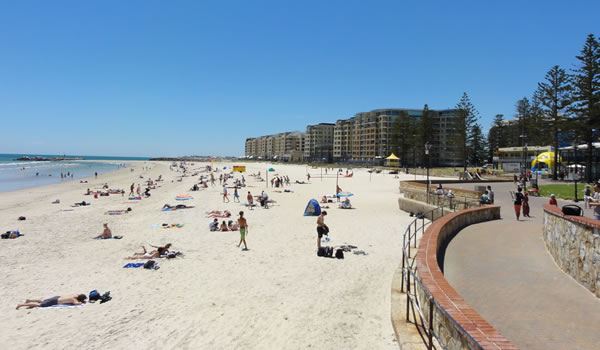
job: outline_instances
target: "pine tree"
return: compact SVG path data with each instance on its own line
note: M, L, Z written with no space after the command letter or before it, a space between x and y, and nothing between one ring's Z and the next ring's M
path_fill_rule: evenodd
M470 165L475 166L480 166L485 162L486 158L486 142L481 130L481 126L477 123L475 123L472 128L470 134L468 138L468 157Z
M401 111L400 115L394 120L392 128L392 145L394 153L400 158L403 165L408 166L411 162L412 157L410 155L413 150L414 140L413 134L415 133L413 123L411 123L410 117L406 111Z
M478 112L470 100L466 92L465 92L456 106L456 116L454 119L453 127L454 131L451 141L453 147L457 152L457 154L463 163L464 171L467 169L468 141L472 133L473 128L478 119Z
M579 60L579 64L573 71L572 79L573 83L573 105L571 109L576 115L577 134L587 143L586 160L586 182L592 182L592 155L593 149L592 144L594 140L594 130L600 129L600 44L593 34L589 34L580 55L575 57Z
M571 92L572 88L570 84L569 77L565 71L557 65L550 69L546 74L544 82L538 83L538 88L535 95L541 103L543 112L548 119L550 129L548 134L552 135L552 143L554 147L554 163L552 171L554 181L558 179L557 170L558 165L559 131L565 121L566 115L566 111L571 102Z
M429 142L431 145L435 138L434 120L433 119L432 111L430 111L427 104L425 104L423 109L423 113L421 118L417 121L416 130L418 136L416 142L417 149L420 156L422 166L425 166L426 158L424 145Z
M505 147L507 146L506 133L506 127L504 124L503 115L498 113L495 117L491 128L488 133L489 158L493 160L493 155L497 152L499 148Z
M528 136L528 131L531 127L531 119L530 121L531 113L531 107L529 101L526 97L524 97L517 102L515 107L517 112L516 116L518 121L518 142L519 146L523 147L525 145L527 136Z

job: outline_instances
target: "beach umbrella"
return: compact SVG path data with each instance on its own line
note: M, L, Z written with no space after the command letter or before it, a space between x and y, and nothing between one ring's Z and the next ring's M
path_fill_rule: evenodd
M341 192L337 194L339 198L340 197L349 197L354 195L353 193L349 192Z
M276 170L273 168L269 168L268 171L273 172Z
M179 201L187 200L192 199L193 199L193 197L189 195L177 195L175 199Z

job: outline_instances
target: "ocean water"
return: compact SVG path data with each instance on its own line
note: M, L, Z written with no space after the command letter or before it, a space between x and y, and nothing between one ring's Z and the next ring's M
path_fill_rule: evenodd
M14 190L64 182L69 181L78 181L82 178L92 176L97 172L99 175L117 170L127 165L128 161L137 160L148 160L148 158L138 157L83 156L67 155L17 154L0 154L0 192L12 191ZM13 160L25 156L33 157L38 156L47 158L58 157L84 158L86 162L74 160L56 161L52 162L48 161L19 161ZM93 160L107 160L110 162L93 162ZM65 177L61 178L61 172Z

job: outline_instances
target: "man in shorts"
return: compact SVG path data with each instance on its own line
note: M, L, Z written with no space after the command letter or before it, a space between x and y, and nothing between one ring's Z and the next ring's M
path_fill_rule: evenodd
M238 222L240 234L240 241L238 245L238 249L242 243L243 241L244 245L244 249L242 250L248 250L247 245L245 239L245 237L248 232L248 225L246 220L243 215L244 215L244 211L240 211L239 214L240 218L239 216Z
M26 299L25 303L21 304L16 307L17 310L22 307L32 308L39 307L49 307L57 305L79 305L85 302L88 297L84 294L72 294L74 295L62 296L57 296L43 300L41 299Z
M250 210L253 210L253 197L250 191L249 190L247 196L248 206Z
M223 185L223 202L227 201L229 203L230 201L228 197L228 193L226 185Z
M326 211L322 211L321 215L318 216L317 223L317 231L318 235L317 242L318 249L321 248L321 242L322 236L328 234L329 230L327 225L324 222L324 218L327 214L327 212Z

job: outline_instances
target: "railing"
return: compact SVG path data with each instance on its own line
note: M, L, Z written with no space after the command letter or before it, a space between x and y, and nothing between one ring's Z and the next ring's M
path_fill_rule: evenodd
M478 349L483 349L441 306L424 286L418 277L415 265L416 255L411 258L411 243L414 238L414 248L417 249L417 236L420 232L422 238L427 226L437 219L455 210L449 210L441 206L419 215L415 220L409 224L403 235L402 254L402 277L401 292L406 292L407 297L406 312L406 321L411 322L410 318L411 310L413 315L414 323L420 336L428 349L436 349L439 347L443 349L448 349L447 345L443 343L439 336L434 329L434 305L445 317L453 322L458 330L465 335L471 345ZM428 317L425 317L417 296L417 285L419 286L428 302ZM425 219L430 214L431 220ZM437 343L434 343L434 337Z

